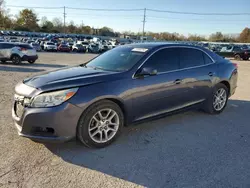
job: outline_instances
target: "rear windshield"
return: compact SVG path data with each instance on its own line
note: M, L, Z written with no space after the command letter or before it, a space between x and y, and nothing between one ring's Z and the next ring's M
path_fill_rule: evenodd
M33 49L30 45L22 44L16 46L19 46L17 47L28 49Z
M48 43L46 44L48 45L55 45L55 44L50 42Z

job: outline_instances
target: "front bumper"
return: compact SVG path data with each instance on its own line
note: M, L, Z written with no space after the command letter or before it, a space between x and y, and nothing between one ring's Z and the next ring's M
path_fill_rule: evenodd
M29 138L33 140L43 142L43 141L50 142L64 142L70 140L75 137L76 133L77 124L82 112L80 108L76 106L66 102L61 105L55 107L45 108L29 108L25 107L22 113L19 118L16 113L15 101L12 110L12 116L19 135L25 137Z
M34 61L38 59L38 55L33 56L29 56L25 55L22 57L22 61Z

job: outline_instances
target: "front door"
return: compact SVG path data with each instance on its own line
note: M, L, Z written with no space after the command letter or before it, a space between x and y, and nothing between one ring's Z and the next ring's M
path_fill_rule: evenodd
M188 91L188 89L179 79L181 75L179 71L179 60L178 49L174 48L166 48L158 51L149 58L142 66L140 70L144 68L149 68L157 70L157 74L152 76L136 77L133 81L134 88L131 93L132 97L133 115L133 120L138 120L157 115L161 114L165 112L171 111L176 108L183 103L185 103L186 98L182 98L182 95Z

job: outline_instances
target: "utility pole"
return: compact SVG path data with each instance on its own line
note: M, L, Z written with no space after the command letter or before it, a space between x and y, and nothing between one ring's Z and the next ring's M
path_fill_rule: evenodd
M64 30L63 28L65 34L66 32L65 21L66 17L66 13L65 6L64 7L64 14L63 12L64 20Z
M144 8L144 15L143 19L142 23L143 21L143 26L142 35L144 38L145 34L145 30L146 16L146 8Z

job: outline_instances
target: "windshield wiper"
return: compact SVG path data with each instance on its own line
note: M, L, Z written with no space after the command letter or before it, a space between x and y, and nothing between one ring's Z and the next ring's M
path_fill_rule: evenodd
M90 66L84 65L88 68L93 68L95 70L99 69L102 70L106 70L102 68L103 67L95 66Z

